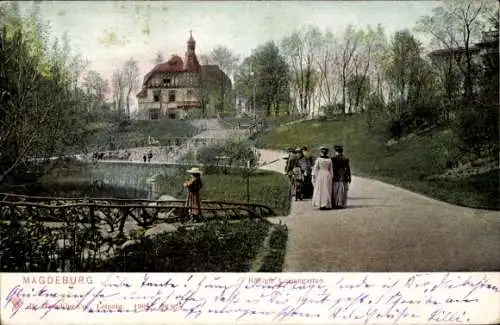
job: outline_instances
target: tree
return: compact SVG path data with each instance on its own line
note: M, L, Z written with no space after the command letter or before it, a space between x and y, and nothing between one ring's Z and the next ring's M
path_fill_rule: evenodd
M161 51L157 51L155 58L153 61L153 62L155 65L160 64L166 61L165 60L165 59Z
M228 77L232 78L234 72L238 65L240 59L238 55L234 54L234 52L224 46L219 45L211 51L207 58L203 59L209 62L206 64L213 64L218 65L221 70L225 72Z
M134 58L130 58L124 65L124 76L126 84L127 93L126 98L126 115L128 119L130 116L130 98L132 91L138 90L139 82L139 73L138 62Z
M69 62L75 59L70 57L69 44L63 40L63 48L56 41L49 49L44 22L40 20L36 6L33 13L27 20L19 17L16 11L3 7L0 11L0 156L0 183L7 181L9 176L15 177L28 168L33 172L43 171L44 165L38 165L34 157L45 159L51 156L60 156L71 150L76 149L77 144L83 145L86 117L83 103L74 88L74 79Z
M311 95L313 94L313 82L315 43L319 31L316 27L310 26L305 31L292 33L290 36L285 37L281 43L281 49L291 69L291 78L294 90L298 99L300 112L304 114L310 114Z
M103 79L101 75L98 72L91 70L86 75L83 82L83 86L86 91L87 96L89 105L89 111L93 113L102 113L97 111L101 111L105 106L107 108L105 104L106 97L109 92L109 84L107 80Z
M246 97L248 103L254 100L254 91L255 95L256 106L265 108L265 115L270 116L273 112L276 116L280 115L280 106L288 105L289 97L289 71L287 63L284 57L280 54L280 50L275 43L271 41L257 48L250 57L245 58L235 77L235 89L239 96Z
M234 54L231 50L224 46L219 45L210 52L208 56L202 56L204 64L212 64L216 65L232 80L234 72L238 65L239 59L240 59L238 55ZM219 103L221 110L225 110L225 103L226 91L229 85L226 85L224 76L221 74L221 86L220 103ZM233 94L229 94L231 98Z
M99 101L104 102L106 96L109 91L109 85L107 80L103 79L101 75L97 71L91 70L87 74L83 81L83 85L88 94L94 97Z
M435 42L440 46L448 50L449 56L454 58L464 78L464 95L467 103L471 103L473 99L473 84L475 71L474 70L472 46L474 42L479 40L480 35L486 23L489 13L493 11L486 1L468 0L457 0L449 1L442 1L442 5L434 9L432 16L425 16L420 19L417 28L418 31L427 33L433 36Z
M117 69L113 72L112 79L112 93L114 108L118 115L121 116L123 112L124 97L126 85L126 81L125 76L123 71Z

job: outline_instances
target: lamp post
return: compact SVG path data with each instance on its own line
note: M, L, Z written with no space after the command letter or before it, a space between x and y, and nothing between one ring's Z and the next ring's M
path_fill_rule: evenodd
M250 171L250 160L247 160L247 182L246 186L247 194L247 204L250 204Z

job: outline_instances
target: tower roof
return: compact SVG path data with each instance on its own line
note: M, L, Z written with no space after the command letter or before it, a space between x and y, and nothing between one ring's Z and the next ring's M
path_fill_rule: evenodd
M187 49L184 62L184 69L185 71L194 72L199 72L201 68L196 55L195 51L195 47L196 43L193 37L192 36L192 31L190 31L190 36L187 42Z

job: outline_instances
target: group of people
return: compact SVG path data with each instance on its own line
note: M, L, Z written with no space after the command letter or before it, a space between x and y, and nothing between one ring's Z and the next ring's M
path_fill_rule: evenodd
M296 201L311 198L313 194L312 171L314 160L307 147L299 147L295 149L290 148L288 156L284 157L287 160L285 168L285 174L288 175L292 185L292 196L294 196Z
M292 184L292 193L296 201L306 198L312 198L312 203L314 207L322 210L336 208L344 208L347 204L347 196L351 179L350 163L348 158L343 155L343 146L338 145L334 146L335 153L333 157L329 157L329 149L326 147L320 147L320 155L317 159L311 155L307 147L296 148L295 150L289 149L289 155L283 158L287 159L285 172L289 177Z

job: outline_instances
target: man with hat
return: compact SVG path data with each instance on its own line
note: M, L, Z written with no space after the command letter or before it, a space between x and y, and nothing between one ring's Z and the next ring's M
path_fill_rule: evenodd
M191 179L184 182L183 187L187 188L188 192L186 200L186 206L190 215L197 217L201 216L201 205L200 192L203 185L201 178L202 173L200 169L196 167L194 167L186 171L191 175Z
M343 147L339 145L334 146L335 154L332 158L333 176L333 181L332 206L335 208L345 208L347 203L347 196L351 179L350 163L348 158L343 155Z
M302 186L302 193L304 198L311 198L313 193L312 176L312 167L314 163L313 159L307 147L304 146L300 148L298 164L303 172L304 180Z

